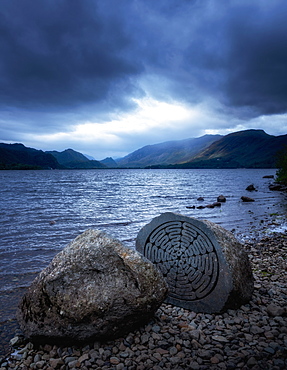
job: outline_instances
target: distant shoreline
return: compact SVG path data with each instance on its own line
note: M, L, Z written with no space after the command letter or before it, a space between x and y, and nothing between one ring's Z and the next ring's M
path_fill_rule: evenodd
M0 171L4 171L27 170L42 170L47 171L51 170L56 171L61 171L84 170L140 170L145 170L149 169L153 170L170 169L176 169L176 170L180 169L185 170L189 169L204 170L218 170L251 169L256 169L277 170L277 168L267 167L176 167L176 165L164 166L157 165L153 166L141 167L118 167L96 168L45 168L38 166L32 166L19 164L19 166L13 166L8 168L6 167L4 168L0 166Z

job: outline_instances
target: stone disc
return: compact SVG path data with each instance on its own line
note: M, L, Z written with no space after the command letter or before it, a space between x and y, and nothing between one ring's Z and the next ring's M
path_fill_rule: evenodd
M225 303L232 288L232 280L230 271L223 254L221 248L215 235L209 227L202 221L189 217L172 213L165 213L154 219L139 232L136 243L136 249L156 265L166 279L169 290L167 302L198 312L216 312L221 310Z

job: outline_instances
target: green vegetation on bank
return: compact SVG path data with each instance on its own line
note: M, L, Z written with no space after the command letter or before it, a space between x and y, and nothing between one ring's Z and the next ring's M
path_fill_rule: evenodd
M276 181L277 181L285 185L287 185L287 146L285 146L278 154L278 159L277 164L278 170L276 174Z
M0 170L37 170L46 169L40 166L34 165L23 164L19 163L14 163L10 164L0 163Z

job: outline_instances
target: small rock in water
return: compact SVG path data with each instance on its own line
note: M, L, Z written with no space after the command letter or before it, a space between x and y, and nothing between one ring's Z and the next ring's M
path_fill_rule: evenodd
M214 207L221 207L221 203L223 202L215 202L213 203Z
M246 190L248 191L252 191L256 190L256 189L252 183L251 185L247 186Z
M217 202L222 202L220 203L225 202L226 202L226 197L222 195L221 195L217 197Z
M241 199L243 202L253 202L256 201L252 198L246 196L242 196Z

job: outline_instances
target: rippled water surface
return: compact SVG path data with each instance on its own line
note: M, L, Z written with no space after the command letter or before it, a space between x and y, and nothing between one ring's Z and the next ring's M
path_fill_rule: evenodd
M229 170L106 170L0 171L1 196L0 209L1 220L0 245L0 323L10 318L13 314L9 308L14 296L18 296L21 289L29 284L38 272L48 264L55 254L82 232L89 228L101 229L119 239L127 245L133 247L138 231L154 217L164 212L171 211L215 222L234 232L240 238L257 235L260 231L272 228L270 217L285 224L286 202L285 194L269 191L268 184L273 181L262 177L266 175L275 175L275 170L231 169ZM221 193L228 199L220 208L191 209L187 207L213 203ZM243 194L255 199L254 203L243 203L240 199ZM248 185L253 183L258 191L251 193L245 190ZM199 196L205 197L203 202L196 201Z

